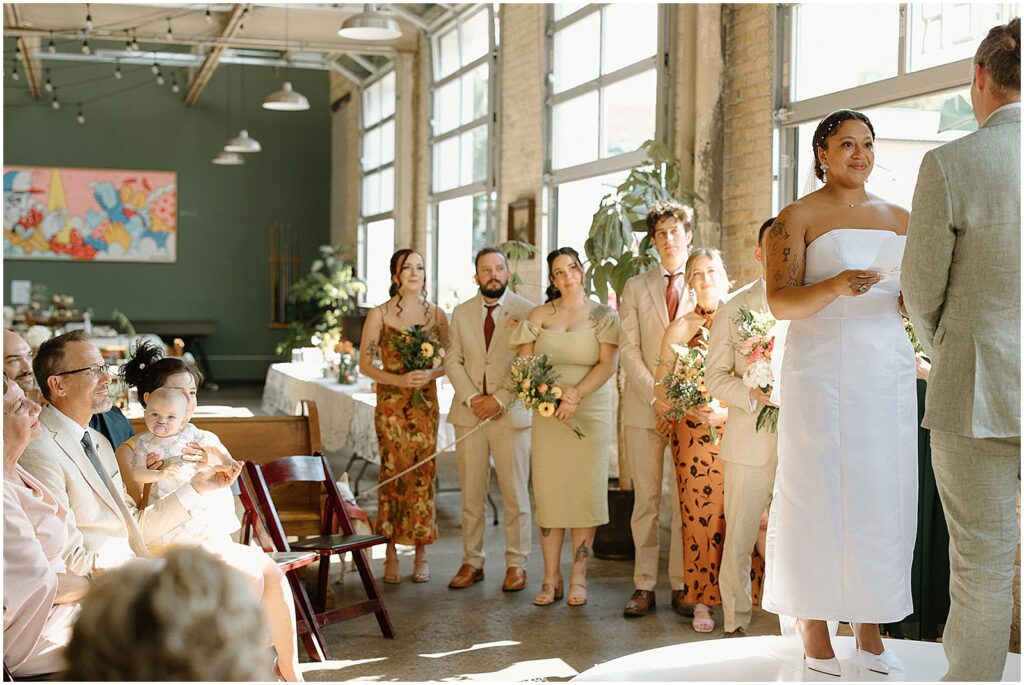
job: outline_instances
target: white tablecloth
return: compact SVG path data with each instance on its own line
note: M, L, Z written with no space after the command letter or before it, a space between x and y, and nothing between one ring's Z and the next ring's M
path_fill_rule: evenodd
M277 363L268 368L262 399L262 410L268 414L298 415L301 400L313 400L318 407L322 442L326 451L339 451L348 446L358 456L373 463L380 463L377 438L374 426L374 413L376 398L370 379L360 375L358 384L342 385L334 379L324 379L318 369L303 364ZM455 392L445 379L439 385L438 397L440 406L439 446L443 446L454 443L454 429L447 421L447 415Z

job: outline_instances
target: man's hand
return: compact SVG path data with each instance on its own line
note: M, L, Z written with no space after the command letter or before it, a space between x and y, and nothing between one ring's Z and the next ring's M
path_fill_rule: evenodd
M778 406L771 401L770 388L768 392L763 391L758 388L750 388L749 395L750 399L767 406L772 407L776 407Z
M500 413L502 408L499 402L492 395L477 395L470 400L472 410L477 419L481 420L485 420Z
M666 401L659 399L655 399L652 408L655 414L656 420L659 423L667 420L667 414L671 409L671 405Z
M236 480L242 469L243 462L237 461L230 465L214 466L207 470L200 471L191 480L192 486L199 492L204 492L211 491L230 486Z

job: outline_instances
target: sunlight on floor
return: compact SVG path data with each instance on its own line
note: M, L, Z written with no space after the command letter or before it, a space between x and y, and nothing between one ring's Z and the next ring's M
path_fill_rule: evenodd
M464 674L442 678L443 681L471 680L480 681L523 681L557 677L558 678L569 678L579 675L577 671L563 660L555 658L556 659L548 659L519 662L501 670L489 673Z
M386 661L388 657L347 660L329 660L321 662L315 662L301 663L299 667L301 672L304 674L320 671L335 671L354 666L382 661ZM380 676L372 678L376 680L384 676Z
M521 644L519 641L502 640L502 641L475 644L470 647L446 652L430 654L421 654L418 656L429 658L441 658L457 654L469 652L476 650L497 647L515 646Z

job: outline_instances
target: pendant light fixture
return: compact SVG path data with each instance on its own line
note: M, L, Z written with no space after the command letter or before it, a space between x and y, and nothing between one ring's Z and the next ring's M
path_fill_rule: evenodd
M259 142L255 139L251 137L246 129L242 128L237 136L228 141L224 148L225 152L246 153L253 153L260 152L262 148ZM241 91L241 96L240 111L243 112L243 125L244 127L245 97L245 68L242 66L240 79Z
M231 166L241 165L245 163L244 157L236 152L230 152L222 149L211 161L214 165ZM230 80L228 80L225 90L225 101L226 105L225 112L225 134L227 135L230 129Z
M401 37L402 33L398 23L395 19L376 10L376 4L366 4L362 12L354 15L345 20L338 32L340 37L356 40L391 40Z
M281 89L269 95L262 104L263 108L276 111L304 111L310 108L308 98L294 90L290 81L285 81ZM288 8L285 6L285 25L286 31L285 48L287 52L288 46Z

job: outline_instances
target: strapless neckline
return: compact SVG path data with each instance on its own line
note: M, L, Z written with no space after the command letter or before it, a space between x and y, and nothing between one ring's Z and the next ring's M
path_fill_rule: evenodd
M809 247L814 244L822 238L832 233L843 231L868 232L887 232L897 236L905 238L905 235L899 234L894 231L887 229L861 228L834 228L827 231L808 243L806 247Z

